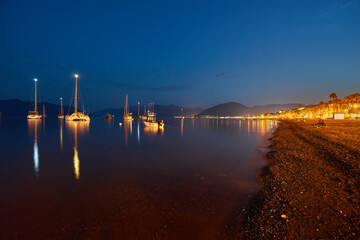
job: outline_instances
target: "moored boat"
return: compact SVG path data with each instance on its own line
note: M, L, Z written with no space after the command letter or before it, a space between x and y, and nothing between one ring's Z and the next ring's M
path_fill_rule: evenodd
M35 85L35 96L34 111L29 111L27 117L29 119L41 119L43 116L38 113L37 110L37 78L34 79Z
M63 105L62 98L60 98L61 104L61 108L59 116L58 114L58 119L64 119Z
M153 128L162 128L164 127L164 123L162 119L162 121L157 121L156 119L156 115L154 111L154 103L150 103L148 109L147 115L147 119L145 121L144 119L144 124L146 127Z
M124 114L123 119L127 121L131 121L133 120L132 115L133 114L129 112L128 103L128 95L126 95L126 99L124 109Z
M74 77L76 78L75 91L74 108L74 113L65 117L65 120L70 121L90 121L90 119L88 115L85 111L81 112L78 112L77 109L77 78L79 77L78 74L75 74Z

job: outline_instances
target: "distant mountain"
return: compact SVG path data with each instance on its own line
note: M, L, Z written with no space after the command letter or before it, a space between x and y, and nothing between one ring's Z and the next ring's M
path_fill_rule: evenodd
M154 108L157 115L157 116L162 117L172 117L177 115L181 115L181 107L174 105L155 105ZM103 116L108 113L117 116L122 116L124 112L124 108L110 108L102 110L93 113L93 115ZM191 115L195 115L201 112L203 110L200 108L183 108L183 115L189 116ZM138 107L139 106L135 105L134 106L130 106L130 113L131 111L134 117L138 114ZM140 108L140 114L143 114L144 108L142 105Z
M248 113L250 108L242 104L234 102L230 102L228 103L220 104L205 110L198 115L203 115L222 116L236 116L246 114Z
M34 110L34 102L27 101L23 101L18 99L12 99L8 100L0 100L0 112L2 112L2 116L26 116L29 110ZM53 116L57 116L60 112L60 105L53 104L45 102L44 101L46 115L50 117ZM41 114L43 110L43 103L39 103L38 106L38 112ZM66 115L69 109L69 106L64 106L63 108L65 113ZM70 107L70 112L73 112L73 107Z
M299 103L283 104L274 104L263 106L257 106L249 107L239 103L234 102L230 102L228 103L220 104L205 110L197 115L200 116L204 115L217 116L236 116L255 115L259 115L265 113L272 113L277 112L281 110L287 110L291 109L296 108L300 105Z

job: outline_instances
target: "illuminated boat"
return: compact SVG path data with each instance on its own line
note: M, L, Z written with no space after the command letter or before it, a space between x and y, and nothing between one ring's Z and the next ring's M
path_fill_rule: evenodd
M126 95L126 98L124 110L124 114L123 119L127 121L131 121L133 120L132 115L133 114L129 112L128 105L128 95Z
M58 119L64 119L63 107L62 98L60 98L61 104L61 108L59 116L58 114Z
M34 79L35 85L35 107L34 111L29 111L27 117L29 119L41 119L43 116L38 113L37 110L37 80L36 78Z
M105 119L110 120L112 118L111 114L106 114L105 117Z
M75 90L74 108L74 113L70 115L67 115L65 118L66 121L90 121L90 119L88 115L85 111L81 112L78 112L77 109L77 78L79 77L78 74L76 74L74 75L76 79Z
M147 119L145 121L144 119L144 124L146 127L153 128L157 129L165 127L164 126L164 122L162 121L157 121L156 119L156 115L154 111L154 103L150 103L152 104L149 104L147 115Z

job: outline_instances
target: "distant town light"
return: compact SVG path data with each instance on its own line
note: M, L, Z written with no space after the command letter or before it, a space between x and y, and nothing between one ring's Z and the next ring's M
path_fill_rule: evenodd
M75 78L78 78L80 76L78 74L74 74Z
M36 78L32 79L36 82L39 80Z

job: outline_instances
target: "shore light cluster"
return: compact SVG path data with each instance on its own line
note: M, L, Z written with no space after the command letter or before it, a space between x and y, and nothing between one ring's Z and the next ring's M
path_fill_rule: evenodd
M287 110L281 110L275 113L264 113L260 115L231 116L214 116L208 115L198 116L201 118L230 119L327 119L334 118L334 115L337 114L343 115L343 119L360 119L359 109L360 107L360 93L355 93L347 96L343 98L338 98L336 92L329 95L330 101L326 103L322 101L318 104L306 106L299 105L299 107L293 109Z

